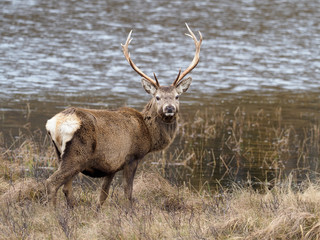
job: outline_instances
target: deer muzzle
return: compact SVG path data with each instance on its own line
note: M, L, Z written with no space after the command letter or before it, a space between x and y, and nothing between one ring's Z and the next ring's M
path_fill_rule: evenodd
M170 116L174 116L176 112L176 107L172 105L167 105L165 106L164 107L163 111L165 115L165 116L169 117Z

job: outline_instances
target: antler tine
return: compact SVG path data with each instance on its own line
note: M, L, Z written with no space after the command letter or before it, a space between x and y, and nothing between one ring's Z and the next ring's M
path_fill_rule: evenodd
M155 73L152 74L154 74L154 78L155 78L157 86L161 86L160 85L157 78Z
M195 55L191 63L188 68L184 71L183 71L181 75L177 77L177 78L173 83L172 85L176 87L179 82L181 80L190 72L196 67L199 61L200 53L200 49L202 41L202 35L200 31L199 30L199 35L200 37L199 42L197 39L194 33L192 32L187 23L186 22L186 26L189 32L189 34L185 34L190 37L194 40L194 41L196 49Z
M155 86L158 87L160 86L158 80L154 81L153 79L149 77L138 68L133 62L130 57L130 54L128 48L129 45L132 40L131 36L132 32L132 29L129 33L125 45L121 44L123 52L124 55L126 59L129 63L132 68L141 76L147 80Z
M175 86L176 86L178 81L179 81L179 78L181 73L181 69L180 67L179 72L175 80L172 85Z

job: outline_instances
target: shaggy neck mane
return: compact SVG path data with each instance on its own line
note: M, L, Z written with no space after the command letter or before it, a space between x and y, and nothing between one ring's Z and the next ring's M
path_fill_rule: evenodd
M168 122L166 122L158 115L155 102L152 98L145 107L142 112L143 117L150 134L152 141L150 152L161 150L165 149L172 141L174 138L176 134L177 130L177 126L178 116L176 115L172 121Z

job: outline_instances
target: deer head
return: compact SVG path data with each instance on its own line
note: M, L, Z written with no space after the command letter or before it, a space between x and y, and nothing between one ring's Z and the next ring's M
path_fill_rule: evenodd
M195 55L191 63L188 68L181 73L181 68L177 77L170 86L160 86L157 78L154 73L154 80L141 71L133 62L130 57L128 47L132 39L131 37L132 29L130 32L126 41L124 45L121 44L124 55L130 65L142 78L141 82L146 92L153 96L152 102L155 107L158 114L163 120L167 122L171 122L179 111L179 97L182 93L187 91L192 81L191 77L183 79L184 77L196 67L199 61L200 48L202 41L202 35L199 31L200 38L199 42L196 37L187 24L185 24L190 34L185 34L190 37L194 40L196 50Z

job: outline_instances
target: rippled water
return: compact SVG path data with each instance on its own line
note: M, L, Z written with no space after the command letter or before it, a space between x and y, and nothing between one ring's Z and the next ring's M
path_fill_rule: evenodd
M125 41L129 29L134 29L134 40L131 47L132 57L141 68L150 75L155 71L163 83L170 83L177 73L179 68L185 68L191 61L194 51L192 41L183 35L186 31L184 22L188 22L194 31L201 31L204 36L200 63L192 75L194 77L193 94L205 92L213 94L218 91L269 90L279 89L302 90L319 90L320 59L319 4L318 0L310 1L203 1L199 3L191 1L38 1L12 0L14 1L1 1L1 32L0 57L1 98L10 99L16 93L22 100L39 99L46 99L56 94L77 95L89 90L94 94L106 96L106 102L113 101L109 97L110 93L123 98L123 93L133 96L140 91L139 78L130 68L124 59L119 45Z
M111 108L126 105L141 109L149 97L145 93L140 84L140 78L130 67L123 56L120 44L125 42L128 32L133 28L133 40L130 46L131 55L136 64L150 76L155 72L161 84L168 84L173 81L180 68L184 69L190 64L194 53L194 45L191 39L185 36L186 29L184 23L187 22L194 32L201 31L204 37L199 66L189 75L193 77L192 87L182 99L182 106L186 114L212 106L234 109L239 104L255 109L279 106L287 107L284 118L293 122L304 112L313 118L319 115L320 91L320 37L319 0L237 1L226 0L210 1L116 1L82 0L78 1L66 0L57 1L29 0L0 1L0 128L2 132L16 134L21 127L27 123L31 124L32 129L43 129L46 119L67 106L71 105L89 107L107 107Z

